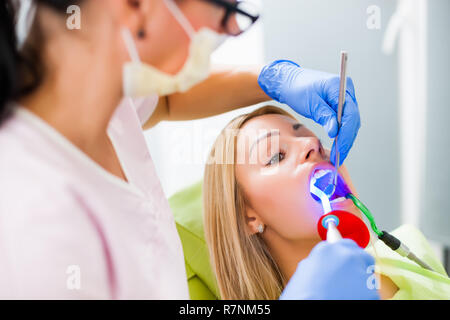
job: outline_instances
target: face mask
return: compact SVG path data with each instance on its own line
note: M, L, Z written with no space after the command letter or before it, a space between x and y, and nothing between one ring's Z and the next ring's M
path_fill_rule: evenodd
M128 29L124 29L122 33L128 51L132 61L125 64L123 73L124 95L132 97L139 97L157 94L160 96L168 95L177 92L184 92L208 77L210 69L210 57L214 50L223 43L226 37L206 28L204 28L196 32L181 11L172 0L164 0L165 4L186 32L190 38L190 44L189 55L182 69L176 75L172 75L165 73L150 65L141 62L133 39L131 33Z

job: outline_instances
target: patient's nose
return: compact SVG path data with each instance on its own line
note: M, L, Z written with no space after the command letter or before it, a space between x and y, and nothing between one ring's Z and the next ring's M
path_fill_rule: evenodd
M314 137L309 137L305 138L301 138L303 143L302 150L300 154L300 163L311 162L315 162L323 160L323 157L320 148L320 142L318 138Z

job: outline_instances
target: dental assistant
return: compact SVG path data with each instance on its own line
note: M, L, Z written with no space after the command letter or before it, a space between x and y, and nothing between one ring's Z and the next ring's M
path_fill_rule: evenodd
M0 6L0 298L115 299L189 299L182 250L171 212L154 168L142 131L163 120L186 120L210 116L273 98L289 105L297 112L323 125L331 138L337 134L336 113L339 85L337 76L302 68L293 62L281 60L264 67L261 72L232 70L208 73L209 56L225 37L241 34L259 18L255 13L247 11L245 2L218 0L104 0L100 1L62 0L5 1ZM331 298L344 297L377 298L362 287L366 266L373 262L354 244L344 241L333 245L322 244L302 263L284 293L284 298ZM353 86L349 78L341 131L339 135L342 160L347 156L359 129L359 114ZM16 37L15 25L18 2L31 4L26 12L30 22L24 39ZM81 7L82 29L69 30L66 26L67 9L73 5ZM333 268L318 267L333 255L337 262ZM317 269L327 286L317 284ZM350 275L346 282L328 281Z

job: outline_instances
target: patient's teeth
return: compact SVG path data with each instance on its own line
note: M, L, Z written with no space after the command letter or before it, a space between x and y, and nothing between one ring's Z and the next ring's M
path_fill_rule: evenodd
M335 199L331 201L329 202L331 203L335 203L344 201L347 199L344 197L340 197Z
M331 170L327 170L321 169L319 170L317 170L314 174L314 178L318 179L322 177L328 173L329 172L331 172Z

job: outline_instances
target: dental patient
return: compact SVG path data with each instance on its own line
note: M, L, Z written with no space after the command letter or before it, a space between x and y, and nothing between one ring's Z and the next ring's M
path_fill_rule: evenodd
M313 198L310 192L310 180L334 168L329 160L329 153L314 134L287 112L275 107L268 106L236 118L228 124L216 141L212 149L205 169L204 186L204 227L212 264L222 299L278 299L297 266L321 240L317 231L317 222L324 212L321 203ZM420 232L411 226L402 226L392 233L418 253L432 266L435 271L426 270L395 253L374 237L366 250L375 256L377 277L367 285L374 285L382 299L450 299L450 282L441 264L433 254L426 240ZM361 214L351 201L337 190L331 201L332 210L345 210L362 219ZM339 168L339 178L345 189L357 194L344 165Z

